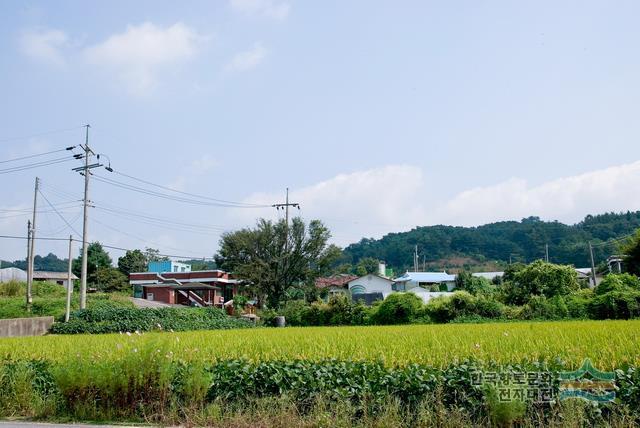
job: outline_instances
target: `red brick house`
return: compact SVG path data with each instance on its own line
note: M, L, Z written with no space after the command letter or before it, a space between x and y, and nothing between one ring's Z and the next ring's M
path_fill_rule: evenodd
M222 305L233 298L239 291L240 281L232 278L229 273L219 270L209 270L207 271L179 272L149 272L129 273L129 283L134 287L134 296L137 297L169 304L179 304L191 306L201 306Z

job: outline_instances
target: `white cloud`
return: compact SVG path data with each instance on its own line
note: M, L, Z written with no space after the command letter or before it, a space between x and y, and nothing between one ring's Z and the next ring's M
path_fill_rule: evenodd
M499 220L518 219L532 215L547 219L573 223L580 220L587 214L595 214L609 211L640 210L640 200L637 196L640 185L640 161L632 163L594 171L574 176L556 179L532 187L523 179L513 178L492 186L471 189L459 194L446 203L438 212L438 218L450 224L473 225Z
M637 196L640 185L640 161L604 169L564 178L554 179L536 186L530 186L524 179L512 178L492 186L473 188L452 196L449 200L439 203L430 196L429 189L441 184L425 182L421 169L415 166L395 165L338 175L325 181L290 192L290 200L301 204L303 216L308 219L319 218L329 225L338 243L344 245L358 240L362 237L379 237L387 233L407 230L418 225L444 224L451 225L478 225L501 220L516 220L533 215L546 219L574 223L583 219L585 215L614 211L640 210L640 200ZM261 193L250 196L245 202L263 204L271 204L284 198L281 193ZM234 212L234 218L239 219L243 214ZM245 219L249 221L252 213L245 213Z
M242 72L250 70L258 66L268 54L268 50L258 41L250 50L242 52L236 54L226 66L225 69L231 72L235 71Z
M157 83L158 75L164 68L181 63L193 57L198 51L199 43L206 39L189 27L179 22L169 27L163 28L148 22L135 26L128 26L126 31L111 36L103 42L85 50L86 59L94 65L103 66L116 71L118 75L131 91L137 94L145 94L152 90Z
M304 188L291 190L290 201L300 203L302 209L301 214L307 219L321 219L329 225L337 242L344 244L358 240L363 236L379 236L386 232L407 228L406 224L416 225L424 223L424 215L419 195L424 193L422 172L419 167L403 165L392 165L384 167L338 175L332 178ZM282 193L261 193L252 195L243 202L259 204L269 204L283 200L283 195ZM255 213L240 210L233 217L239 219L243 214L248 222ZM296 209L293 215L298 214Z
M230 5L233 10L247 15L262 16L278 20L282 20L286 19L290 11L290 4L284 1L266 0L230 0Z
M68 37L62 30L25 30L20 36L19 43L22 53L35 60L57 66L63 66L66 62L62 50L68 43Z

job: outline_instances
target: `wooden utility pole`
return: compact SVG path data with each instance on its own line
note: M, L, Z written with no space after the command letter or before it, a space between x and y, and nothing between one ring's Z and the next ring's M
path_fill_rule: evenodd
M72 275L72 248L73 238L70 234L69 241L68 266L67 286L66 295L66 305L65 318L65 322L69 321L70 314L71 300L71 296L73 288Z
M30 260L31 250L31 220L28 220L27 237L27 255L26 259L27 267L27 284L31 282L31 271L30 266L31 258ZM31 305L32 301L31 290L29 285L27 285L26 293L26 303L27 311L31 311Z
M593 284L594 288L596 285L596 274L594 258L592 244L591 246L591 242L588 243L590 252L591 266L592 274Z
M39 189L39 179L37 176L35 179L34 194L33 211L32 215L31 228L29 254L27 281L27 297L28 301L27 303L29 307L32 303L32 291L34 271L35 244L36 228L37 201L37 197Z
M548 264L549 260L549 248L548 244L545 244L545 260Z
M84 175L83 219L83 236L81 276L80 297L80 308L85 310L86 306L87 276L88 240L88 218L89 196L89 179L91 174L90 170L104 165L99 163L89 164L90 157L95 154L88 145L88 136L90 125L86 124L85 146L80 145L84 152L84 166L75 168L73 168L73 171L79 172Z

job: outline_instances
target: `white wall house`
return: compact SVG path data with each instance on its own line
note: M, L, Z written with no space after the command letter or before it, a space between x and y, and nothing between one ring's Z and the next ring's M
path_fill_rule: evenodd
M396 285L396 291L409 291L414 288L419 287L427 290L430 286L444 284L447 286L447 291L452 291L455 287L455 282L456 276L448 274L445 272L407 272L400 277L393 280Z
M373 293L382 293L383 297L385 298L395 290L392 289L393 281L387 278L374 274L369 274L364 276L356 278L348 282L348 288L352 295L354 294Z

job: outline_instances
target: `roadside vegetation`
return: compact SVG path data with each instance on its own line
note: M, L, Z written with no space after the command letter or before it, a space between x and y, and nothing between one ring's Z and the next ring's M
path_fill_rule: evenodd
M52 316L58 319L63 319L66 307L66 290L63 286L49 282L34 282L32 290L33 302L30 312L26 307L26 282L10 281L0 285L0 319L47 316ZM134 307L129 298L129 293L109 293L99 292L87 294L88 306L96 304L109 305L115 307ZM79 310L79 293L76 287L72 295L71 306L72 310Z

